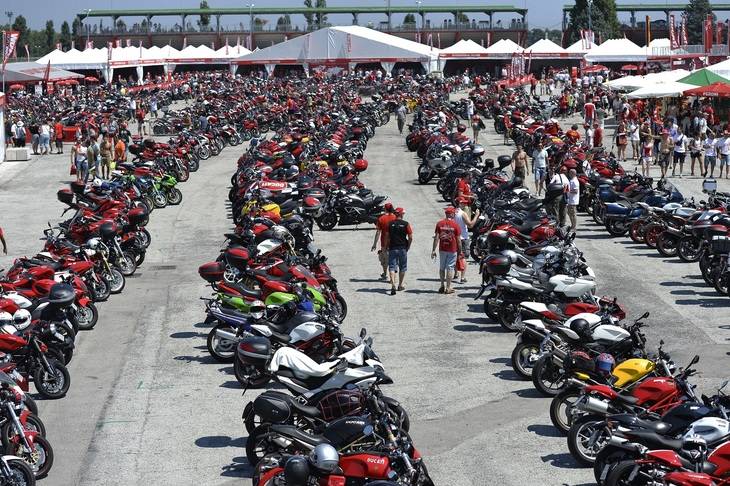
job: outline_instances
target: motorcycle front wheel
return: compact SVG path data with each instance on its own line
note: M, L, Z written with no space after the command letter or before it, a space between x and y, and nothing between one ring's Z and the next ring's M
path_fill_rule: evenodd
M578 418L572 423L568 435L568 444L569 450L574 459L582 465L587 467L591 467L595 461L595 457L606 444L612 433L606 428L604 419L591 415L587 415Z
M659 253L663 256L668 257L673 257L677 255L678 242L678 238L675 236L666 232L661 232L663 233L659 234L656 240L656 248Z
M527 380L531 379L535 358L540 352L539 344L531 343L521 342L516 345L511 354L511 361L513 369L521 378Z
M47 372L41 365L34 372L33 377L36 389L44 398L53 399L57 399L66 395L70 386L70 375L66 367L54 359L47 359L51 371Z
M533 384L538 391L544 395L550 397L558 395L566 386L565 376L564 371L553 362L552 357L550 355L541 357L535 364L532 371L532 376Z
M417 169L418 179L419 184L427 184L432 178L432 172L426 163L421 163Z
M179 205L182 201L182 194L180 190L173 186L166 194L167 199L167 203L171 205Z
M110 288L110 292L113 294L121 293L125 286L126 280L124 276L119 269L115 267L111 267L109 272L104 275L104 279L108 282Z
M550 416L552 424L557 428L562 435L567 435L570 429L573 419L572 410L575 403L582 394L580 390L574 389L570 389L562 392L554 397L551 402L550 409Z
M93 303L89 303L85 306L77 306L76 316L78 324L78 328L81 330L90 330L94 328L98 321L98 310Z
M32 451L27 451L22 442L14 445L5 450L7 454L20 457L25 461L32 471L36 479L40 479L47 476L53 464L54 455L53 450L49 442L44 438L40 436L36 436L34 442Z
M685 236L680 239L677 248L677 254L680 258L682 260L686 262L695 262L699 260L701 255L701 245L699 240L691 236Z
M212 357L218 362L227 363L231 363L235 357L236 353L237 343L235 340L230 340L219 337L216 333L219 330L223 330L235 334L236 330L229 325L224 323L219 323L211 329L207 337L207 348Z
M36 486L35 475L31 466L22 460L16 459L9 459L7 462L11 477L6 479L10 481L8 484L19 486Z
M316 220L317 225L321 230L325 231L329 231L335 228L337 224L338 220L338 215L334 212L328 212Z

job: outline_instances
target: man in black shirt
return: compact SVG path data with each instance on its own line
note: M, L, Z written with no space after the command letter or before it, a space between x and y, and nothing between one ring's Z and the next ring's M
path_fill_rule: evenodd
M399 207L395 211L396 219L390 223L386 237L385 246L388 250L388 263L391 286L390 296L396 294L395 274L398 273L398 279L399 283L397 289L401 291L405 289L403 284L407 267L407 251L409 250L413 240L412 230L409 223L402 219L405 213L404 209Z

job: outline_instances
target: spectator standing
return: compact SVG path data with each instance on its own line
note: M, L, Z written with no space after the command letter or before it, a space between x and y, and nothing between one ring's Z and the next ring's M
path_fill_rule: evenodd
M15 147L18 148L22 148L26 146L26 132L24 122L20 120L13 124L12 129Z
M642 144L641 162L642 166L642 175L645 177L649 177L650 166L652 162L653 158L654 146L654 141L652 135L646 135Z
M63 154L63 126L60 119L56 119L56 123L54 125L54 134L56 153L59 154Z
M672 155L674 147L674 143L672 138L671 138L668 130L663 130L661 136L659 146L658 163L660 167L661 171L661 178L665 178L669 163L669 160Z
M143 105L140 105L136 111L136 117L138 125L138 136L147 135L147 133L144 120L146 115Z
M541 195L545 181L547 168L548 153L542 141L540 141L533 153L533 169L535 184L535 189L539 197Z
M707 177L709 171L710 173L710 178L714 177L714 173L716 161L716 142L713 130L707 130L705 140L703 141L704 155L703 171L702 176Z
M40 137L39 145L39 149L40 153L44 155L48 154L51 150L50 145L50 141L52 130L48 122L47 121L43 121L39 128L39 139Z
M522 145L517 145L517 150L513 153L512 160L512 166L513 176L522 178L524 180L526 173L528 158L527 154L524 150Z
M471 215L470 200L462 197L457 199L458 207L456 211L454 219L459 226L460 230L460 234L461 254L464 256L469 254L470 242L470 237L469 229L473 227L479 217L480 213L479 209L477 209L473 216ZM461 283L467 283L465 266L460 272L457 266L455 280ZM461 277L459 280L459 273L461 273Z
M34 156L39 154L40 132L38 124L35 120L31 120L30 125L29 123L28 130L31 135L31 145Z
M720 156L720 169L719 178L722 178L723 168L725 168L726 178L729 178L730 174L730 133L726 130L723 134L723 138L718 143L719 152Z
M76 168L76 182L84 182L87 180L89 167L88 158L88 149L84 144L77 140L71 151L72 161Z
M628 137L626 125L624 121L619 121L618 125L615 131L615 143L617 147L617 159L621 162L625 162L626 152L626 148L628 144Z
M580 189L579 182L576 171L575 169L570 169L568 177L569 181L569 186L567 194L567 214L571 224L571 228L574 232L577 227L577 207L579 203L579 193Z
M386 244L386 239L388 230L390 223L396 219L393 206L391 203L386 203L384 207L385 213L379 217L376 223L376 231L371 249L371 251L376 251L378 241L380 241L381 248L378 252L379 261L383 271L380 276L381 280L386 280L388 273L388 262L389 264L388 250Z
M676 169L678 163L679 165L679 177L682 178L683 169L683 165L685 161L688 141L686 136L685 136L683 128L677 127L676 134L674 137L674 151L672 168L673 166L672 176L676 176Z
M107 134L102 141L100 145L101 169L101 177L104 179L109 179L110 174L114 148L112 136Z
M389 277L390 277L391 288L390 295L395 295L396 291L401 291L405 290L404 281L407 270L407 253L412 245L413 239L412 229L409 223L403 219L405 212L403 208L399 207L394 210L395 219L389 223L387 231L385 234L385 248L387 248ZM398 275L398 285L396 289L396 272Z
M4 237L4 233L1 227L0 228L0 243L2 244L3 250L3 254L6 254L7 256L7 246L6 241Z
M396 116L398 129L400 134L402 134L406 122L407 110L406 105L404 100L397 109L396 112Z
M703 166L702 157L702 150L703 142L702 138L703 136L698 133L700 132L696 132L691 138L689 138L687 146L689 150L691 159L691 172L690 176L695 176L695 163L697 162L701 172ZM680 173L681 176L681 170Z
M640 157L641 153L640 146L640 132L639 127L635 120L629 119L627 126L628 137L631 144L632 152L632 158L637 161L637 165L641 164Z
M485 124L478 114L473 114L471 117L471 124L473 132L473 141L478 144L479 135L480 131L485 128Z
M603 147L603 129L597 121L593 126L593 148Z
M121 138L117 138L116 143L114 147L114 161L115 165L126 162L126 145Z
M458 225L454 220L456 211L454 207L447 207L445 210L445 218L441 220L436 224L431 255L432 259L436 258L436 248L439 247L439 273L441 285L438 293L453 294L454 292L451 286L457 259L461 252L459 241L460 239L460 229Z
M554 174L550 181L550 184L561 185L563 189L563 194L555 198L552 205L553 209L553 214L557 219L561 227L565 224L566 212L566 206L567 202L566 195L569 190L569 178L561 171ZM564 166L561 170L565 170Z

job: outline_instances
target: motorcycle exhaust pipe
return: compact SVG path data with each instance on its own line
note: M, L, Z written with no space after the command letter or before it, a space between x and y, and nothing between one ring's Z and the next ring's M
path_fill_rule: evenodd
M289 447L292 443L292 441L287 439L283 437L278 436L278 437L273 438L272 441L273 442L280 447L285 449Z
M235 333L230 332L222 329L217 329L216 332L216 336L222 339L224 339L230 341L236 341L239 339L238 338Z
M608 413L609 404L603 401L592 397L588 397L588 399L584 403L576 404L577 407L584 411L596 413L604 415Z

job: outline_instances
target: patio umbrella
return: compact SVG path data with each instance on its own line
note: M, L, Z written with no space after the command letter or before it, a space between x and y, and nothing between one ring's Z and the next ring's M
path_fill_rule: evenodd
M729 80L705 68L696 71L685 77L678 80L680 82L690 84L697 86L707 86L716 82L730 82Z
M604 66L599 64L599 65L588 66L582 70L585 73L591 73L604 71L608 70L608 68Z
M84 79L84 81L91 82L97 82L99 81L98 78L97 78L93 76L86 76Z
M635 65L631 64L628 64L621 67L622 72L623 71L638 71L639 69L639 67Z
M10 91L11 90L20 90L24 89L23 85L19 84L13 84L9 86Z
M716 82L707 86L702 86L688 90L683 93L686 96L694 96L711 97L726 98L730 97L730 83L726 82Z
M70 85L77 85L80 83L76 80L74 79L70 79L66 81L65 84Z

